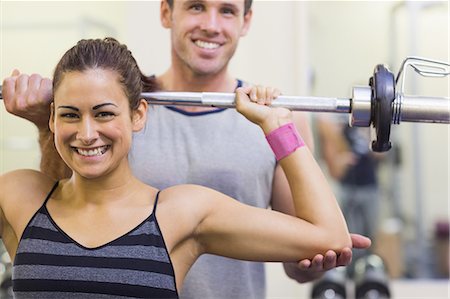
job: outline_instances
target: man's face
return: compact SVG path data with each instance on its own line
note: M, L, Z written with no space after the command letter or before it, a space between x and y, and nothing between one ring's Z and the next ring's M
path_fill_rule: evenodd
M172 10L164 0L161 6L161 19L164 27L171 29L171 36L173 63L178 66L187 68L195 75L213 75L218 73L225 68L236 50L238 43L240 37L246 34L250 24L252 14L251 9L244 17L244 0L174 0Z

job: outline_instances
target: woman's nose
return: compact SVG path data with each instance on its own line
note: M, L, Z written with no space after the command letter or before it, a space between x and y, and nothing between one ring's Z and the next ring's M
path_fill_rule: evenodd
M98 134L97 127L94 121L90 119L86 118L80 123L78 130L77 137L83 144L88 145L92 144L95 142L99 135Z

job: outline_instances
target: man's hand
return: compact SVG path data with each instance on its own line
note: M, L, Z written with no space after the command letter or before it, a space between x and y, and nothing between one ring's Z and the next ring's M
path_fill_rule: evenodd
M330 250L326 252L325 256L320 254L316 255L312 260L305 259L297 263L284 263L285 272L290 278L294 279L300 283L310 282L323 276L324 273L329 270L341 266L346 266L350 264L352 259L352 252L350 248L344 248L342 252L338 255L334 251ZM367 249L372 244L370 239L361 235L355 234L351 234L352 244L353 248L360 249Z
M2 87L2 95L4 102L7 111L22 118L26 119L34 123L39 129L48 128L48 124L50 113L50 103L52 100L52 81L47 78L43 78L37 74L30 75L22 74L17 70L13 70L11 76L4 79Z

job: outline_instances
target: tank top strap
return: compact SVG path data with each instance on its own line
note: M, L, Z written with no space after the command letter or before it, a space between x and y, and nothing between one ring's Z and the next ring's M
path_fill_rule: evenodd
M154 204L152 214L156 216L156 209L159 197L159 193L160 195L161 190L159 190L156 195Z
M49 200L51 196L58 186L59 185L59 181L56 181L52 188L48 194L44 201L43 206L46 206L47 201Z

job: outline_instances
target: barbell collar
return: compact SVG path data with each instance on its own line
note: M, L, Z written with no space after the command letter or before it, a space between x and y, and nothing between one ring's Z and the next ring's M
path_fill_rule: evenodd
M371 123L371 88L368 86L357 86L353 88L351 113L349 123L351 126L364 127L369 127Z

